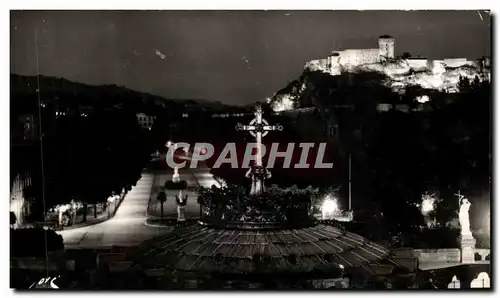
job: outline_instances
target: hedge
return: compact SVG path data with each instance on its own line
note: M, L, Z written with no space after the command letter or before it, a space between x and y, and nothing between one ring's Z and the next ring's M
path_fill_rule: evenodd
M166 189L179 190L185 190L187 187L187 182L184 180L183 180L179 182L174 182L171 180L167 180L164 186Z
M45 255L46 242L47 242L47 251L57 251L65 249L62 236L57 234L54 230L45 230L42 228L35 228L31 229L10 229L10 251L11 257L44 257ZM45 237L47 237L47 241L45 241Z

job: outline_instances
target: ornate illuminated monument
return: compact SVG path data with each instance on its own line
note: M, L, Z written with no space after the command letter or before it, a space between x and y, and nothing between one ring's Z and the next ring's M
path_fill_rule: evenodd
M178 195L175 195L176 202L177 206L177 212L178 216L177 221L179 222L183 222L186 220L185 217L185 207L187 204L188 199L188 195L186 193L184 196L182 190L180 190Z
M263 114L262 107L257 103L255 113L255 118L251 121L249 125L244 125L238 124L236 127L237 130L249 131L251 135L256 138L256 164L251 166L246 174L246 177L252 180L250 195L253 196L260 196L264 194L265 188L264 184L265 180L271 178L271 173L263 166L262 159L262 138L267 135L269 131L273 131L275 130L282 131L283 127L280 125L269 125L267 121L262 116Z
M387 268L401 268L391 259L389 250L358 235L348 232L343 228L317 223L310 215L312 197L318 194L312 187L304 189L293 188L283 189L276 186L264 187L264 181L271 176L262 163L262 155L258 148L256 161L247 174L252 180L250 191L241 186L231 185L221 188L200 188L198 196L201 212L198 224L180 226L169 234L145 242L140 248L135 267L142 272L154 272L166 287L195 288L292 288L348 287L343 277L348 276L351 282L362 283L382 270L386 274L393 272ZM262 138L268 131L284 129L278 125L271 126L263 119L261 106L257 106L255 112L256 118L247 126L237 125L238 130L249 131L257 140L257 144L262 143Z
M173 169L172 179L171 180L167 180L164 185L165 189L169 189L182 190L187 188L187 183L185 180L181 180L180 178L179 171L179 167L175 166ZM174 149L175 150L169 150L167 154L167 159L169 158L168 154L175 154L178 144L177 146L177 143L172 145ZM168 165L168 160L167 163Z
M206 225L215 225L228 228L263 229L276 228L289 228L309 226L313 224L313 220L307 212L310 208L311 196L315 194L312 188L287 192L275 187L268 192L265 187L265 180L271 178L271 173L262 163L262 138L267 135L269 131L282 131L283 127L279 125L271 125L264 119L261 105L257 104L255 110L255 118L247 125L237 124L236 129L242 131L247 131L256 138L256 149L255 162L246 173L246 177L251 179L251 185L249 194L246 193L243 187L231 186L220 189L201 189L200 194L200 203L202 210L200 223Z

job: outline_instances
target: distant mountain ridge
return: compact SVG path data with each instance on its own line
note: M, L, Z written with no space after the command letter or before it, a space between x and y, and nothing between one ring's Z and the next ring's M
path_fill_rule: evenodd
M10 80L11 94L11 103L13 98L37 94L38 88L38 84L40 84L40 93L42 97L42 101L49 101L56 100L60 95L71 94L78 98L79 104L91 104L98 98L101 100L109 100L109 104L122 104L126 103L133 104L139 104L132 101L139 101L144 104L165 108L173 107L178 108L212 110L216 111L233 107L219 102L212 102L202 99L197 99L167 98L143 92L135 91L125 87L110 84L102 85L92 85L71 81L64 78L60 78L48 76L27 76L15 74L11 74ZM98 104L108 104L105 101Z

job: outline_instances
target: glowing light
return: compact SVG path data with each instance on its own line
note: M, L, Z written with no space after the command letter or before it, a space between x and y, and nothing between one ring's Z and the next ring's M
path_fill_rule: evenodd
M172 142L170 141L168 141L166 145L166 147L170 148L172 146Z
M428 96L426 95L421 95L423 96L418 96L416 99L417 102L421 103L425 103L429 101L430 100Z
M424 216L428 214L434 210L436 201L435 197L431 195L427 195L427 194L423 196L421 206L421 211Z
M162 60L166 58L166 55L161 52L157 49L156 50L155 54L161 58Z
M118 200L120 196L118 195L111 195L113 196L108 197L107 201L111 203L115 201L116 200Z
M336 201L337 200L332 199L327 196L324 201L321 208L324 213L333 213L337 211L338 211L338 205Z

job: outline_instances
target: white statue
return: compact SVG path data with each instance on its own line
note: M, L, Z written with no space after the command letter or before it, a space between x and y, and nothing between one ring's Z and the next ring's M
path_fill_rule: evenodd
M246 177L251 179L252 180L250 193L251 196L258 196L262 195L265 191L264 179L268 179L271 178L271 173L264 168L265 167L260 167L256 168L254 164L253 166L249 168L245 175Z
M172 182L176 183L180 182L180 177L178 171L178 167L174 167L174 171L173 175Z
M461 228L461 235L472 235L470 228L469 211L471 204L466 197L461 200L461 202L459 214L459 220Z
M183 197L183 193L182 190L180 190L178 195L175 196L177 205L177 212L178 216L177 221L179 222L183 222L186 220L185 217L185 207L187 203L188 196L186 193Z

